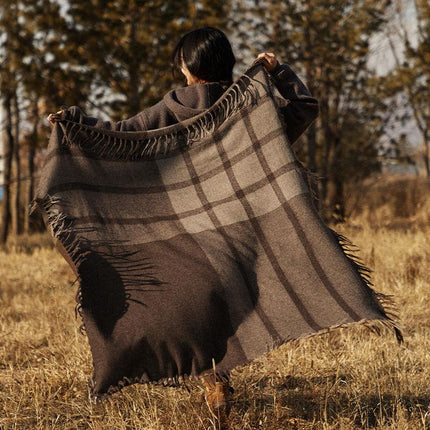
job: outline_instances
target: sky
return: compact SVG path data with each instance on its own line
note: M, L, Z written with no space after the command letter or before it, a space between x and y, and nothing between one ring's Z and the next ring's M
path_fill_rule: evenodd
M385 74L396 66L395 61L389 42L389 40L386 33L379 33L372 38L371 47L372 54L368 62L369 66L375 69L379 75L384 75ZM417 40L417 24L415 11L413 2L405 0L407 1L403 1L405 7L403 17L404 26L407 30L411 43L415 44ZM401 60L403 56L402 47L402 42L397 34L398 30L396 23L392 22L388 30L394 44L397 48L397 54Z

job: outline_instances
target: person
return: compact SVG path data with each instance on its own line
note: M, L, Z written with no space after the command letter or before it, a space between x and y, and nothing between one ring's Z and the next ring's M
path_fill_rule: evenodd
M172 125L197 115L211 107L233 82L233 69L236 61L229 41L223 32L218 29L210 27L204 27L185 34L179 41L172 54L172 61L175 71L180 71L185 78L186 85L168 92L161 101L130 118L118 122L106 121L88 116L80 116L82 122L87 125L119 131L139 131L155 129ZM289 103L281 108L290 142L294 143L318 115L318 101L312 97L305 85L287 64L281 64L274 53L264 52L258 55L257 60L262 62L266 70L270 74L275 85L281 96ZM74 121L69 110L61 110L56 113L51 113L47 118L49 122L53 124L66 119Z
M176 46L172 54L172 62L175 71L181 73L185 79L186 85L168 92L161 101L130 118L117 122L107 121L83 115L82 111L76 109L72 112L78 112L79 120L87 125L118 131L139 131L156 129L172 125L190 118L210 108L233 82L233 69L236 61L229 41L223 32L213 27L204 27L185 34ZM257 61L262 62L280 94L289 103L284 103L281 109L286 127L286 132L290 142L294 143L316 117L318 113L318 104L316 99L312 97L305 85L287 64L281 64L274 53L265 52L258 54ZM229 386L227 380L212 374L207 374L204 379L206 401L211 409L219 414L226 414L228 408ZM47 118L50 123L66 120L74 121L74 114L69 110L60 110L59 112L50 114Z

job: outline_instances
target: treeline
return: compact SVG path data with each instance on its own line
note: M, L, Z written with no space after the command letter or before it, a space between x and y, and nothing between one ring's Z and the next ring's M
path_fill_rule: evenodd
M386 0L283 0L202 0L198 1L178 0L104 0L82 1L35 0L17 1L0 0L0 100L2 109L3 175L4 189L0 225L0 242L5 242L9 233L32 232L38 223L29 217L28 210L49 130L45 117L63 105L78 105L90 112L114 119L129 117L159 100L175 83L171 75L170 54L180 36L189 30L204 25L218 26L230 36L238 61L238 70L243 70L261 50L273 51L300 74L320 103L320 117L298 144L299 156L313 173L321 178L318 190L320 205L326 216L345 217L344 198L346 182L361 180L379 168L380 140L390 119L399 113L395 101L408 104L402 111L416 122L423 137L422 158L429 176L429 93L430 7L426 0L415 0L415 13L418 18L419 34L411 37L407 30L393 34L391 26L394 18L402 24L402 4ZM382 78L368 66L373 37L388 31L397 62L396 68ZM399 39L404 46L399 50Z

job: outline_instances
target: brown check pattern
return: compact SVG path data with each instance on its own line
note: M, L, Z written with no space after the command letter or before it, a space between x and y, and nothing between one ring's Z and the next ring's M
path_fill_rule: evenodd
M313 207L303 170L290 147L267 76L261 67L253 67L242 80L241 94L254 93L235 110L228 104L231 113L184 149L173 146L150 157L137 155L149 139L166 141L182 130L175 126L148 133L120 133L121 154L116 159L111 148L112 132L106 138L107 149L98 152L73 140L67 126L54 128L38 195L38 200L52 229L80 277L79 305L91 347L94 363L93 391L97 396L113 392L130 383L165 380L173 382L186 375L197 375L211 368L214 361L219 372L228 372L236 366L244 364L282 343L349 323L376 321L393 324L356 262L346 255L334 233L326 227ZM231 95L228 90L216 107L194 120L204 124ZM97 131L89 130L97 145L102 141ZM125 157L127 145L133 156Z

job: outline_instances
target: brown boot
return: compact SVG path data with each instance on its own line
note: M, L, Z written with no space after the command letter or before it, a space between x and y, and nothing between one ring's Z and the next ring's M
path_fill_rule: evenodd
M205 388L205 400L210 410L217 419L220 429L225 429L228 421L227 419L231 408L230 402L231 388L229 385L228 380L217 375L210 374L203 378L203 384Z

